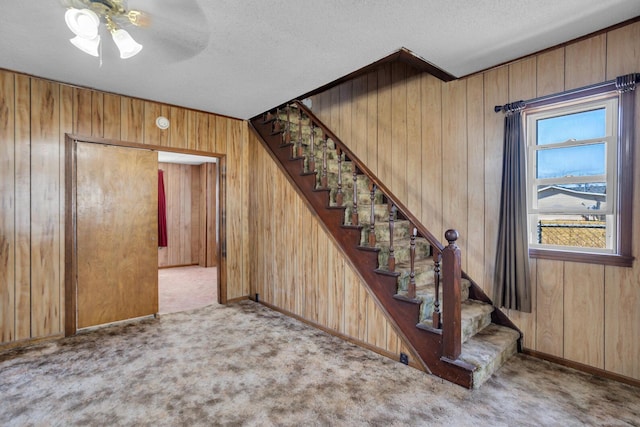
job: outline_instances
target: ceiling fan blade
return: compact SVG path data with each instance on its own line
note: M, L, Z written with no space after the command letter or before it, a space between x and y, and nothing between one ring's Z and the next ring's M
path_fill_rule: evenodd
M184 0L177 2L170 0L130 0L128 5L131 10L140 10L148 20L148 24L139 29L129 29L136 39L145 46L145 55L153 55L155 59L162 61L175 62L188 59L203 51L208 46L210 33L205 15L196 0Z

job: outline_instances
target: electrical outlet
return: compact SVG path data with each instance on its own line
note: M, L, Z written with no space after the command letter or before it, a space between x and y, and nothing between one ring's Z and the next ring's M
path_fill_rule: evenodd
M400 362L406 365L408 365L409 361L409 357L408 355L404 353L400 353Z

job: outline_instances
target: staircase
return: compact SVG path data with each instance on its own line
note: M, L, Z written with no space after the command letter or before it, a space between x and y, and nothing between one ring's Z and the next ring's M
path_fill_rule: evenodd
M460 268L461 253L455 243L459 234L453 229L444 233L449 245L443 246L356 156L304 105L296 101L251 120L251 125L272 156L286 172L303 195L381 304L403 337L414 349L426 371L468 388L477 388L511 356L516 352L522 335L513 324Z

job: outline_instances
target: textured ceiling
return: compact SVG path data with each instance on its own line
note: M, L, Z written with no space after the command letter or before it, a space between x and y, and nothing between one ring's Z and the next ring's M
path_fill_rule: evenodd
M640 15L640 0L329 0L273 0L269 1L205 0L129 0L129 7L149 12L153 20L149 28L127 28L134 38L146 46L138 56L125 60L118 59L113 42L104 33L102 60L84 54L69 43L72 34L65 25L63 0L0 0L0 67L72 84L242 118L249 118L281 103L313 90L378 60L403 47L457 78L579 37Z

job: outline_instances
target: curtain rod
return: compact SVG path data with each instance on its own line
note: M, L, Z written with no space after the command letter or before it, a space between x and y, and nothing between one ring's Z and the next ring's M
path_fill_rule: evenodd
M609 90L617 90L622 91L633 90L640 81L640 73L633 73L615 78L617 79L569 90L524 101L522 100L502 105L498 105L493 108L496 113L503 111L508 112L519 110L529 107L539 106L554 100L561 101L572 99L581 96L587 96L603 92Z

